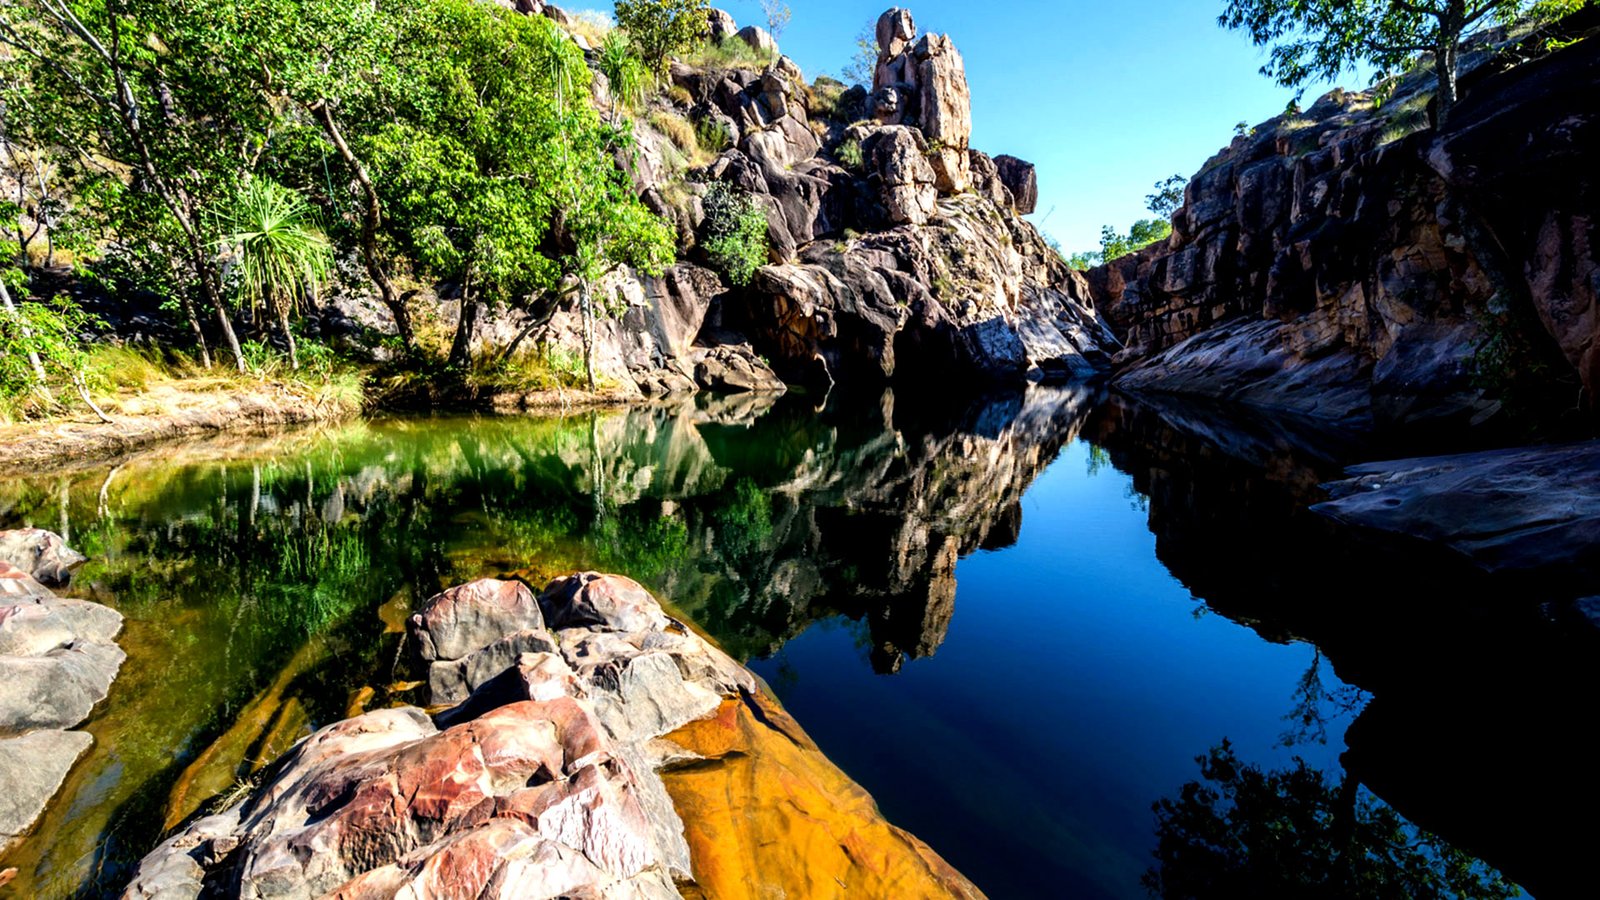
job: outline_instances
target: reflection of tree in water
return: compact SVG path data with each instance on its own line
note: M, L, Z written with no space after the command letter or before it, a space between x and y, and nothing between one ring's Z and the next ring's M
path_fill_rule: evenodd
M1198 758L1202 779L1186 783L1175 796L1156 801L1157 862L1141 880L1153 896L1169 900L1208 900L1212 898L1363 898L1403 900L1509 898L1517 895L1515 886L1450 844L1405 822L1399 815L1361 790L1361 784L1348 774L1336 782L1297 757L1292 767L1270 771L1239 761L1228 740Z
M1329 691L1322 677L1323 656L1320 648L1315 650L1312 661L1297 683L1291 710L1284 718L1290 725L1279 737L1279 747L1290 747L1309 743L1326 744L1328 726L1330 722L1354 717L1370 696L1358 687L1345 685Z

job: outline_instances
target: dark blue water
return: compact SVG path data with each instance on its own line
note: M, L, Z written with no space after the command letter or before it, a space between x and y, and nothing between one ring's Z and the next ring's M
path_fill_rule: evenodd
M418 702L395 624L431 592L480 576L542 579L585 567L635 576L762 675L824 750L877 799L890 820L921 837L992 897L1506 897L1499 869L1540 897L1584 896L1595 829L1552 815L1559 798L1600 803L1585 687L1600 678L1597 647L1548 624L1539 607L1446 563L1342 533L1307 511L1321 483L1367 451L1359 441L1279 420L1145 404L1079 389L1036 388L1026 393L915 403L903 396L738 398L557 418L388 419L270 437L236 437L153 453L124 464L0 481L0 526L34 523L62 531L91 558L76 587L127 616L125 673L90 725L97 739L31 842L0 864L21 869L12 896L113 896L192 783L225 785L248 771L197 771L207 747L265 747L241 711L269 701L311 729L342 717L353 691L377 690L375 702Z
M1316 666L1331 692L1342 687L1308 643L1268 643L1251 630L1208 611L1156 558L1147 510L1127 474L1092 463L1090 445L1075 441L1040 475L1023 496L1021 536L1007 549L977 551L956 565L956 609L947 637L932 657L910 661L894 676L875 675L847 621L820 621L755 666L837 763L872 790L891 820L912 828L994 896L1144 897L1139 878L1151 864L1152 802L1196 776L1195 757L1227 736L1248 759L1283 766L1297 753L1316 767L1335 769L1349 715L1336 702L1322 704L1333 739L1284 745L1301 680Z

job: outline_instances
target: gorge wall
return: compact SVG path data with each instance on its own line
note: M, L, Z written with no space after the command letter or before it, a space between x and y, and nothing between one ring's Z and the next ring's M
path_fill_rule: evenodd
M1090 272L1102 312L1128 344L1117 358L1119 388L1221 398L1365 428L1456 431L1501 418L1509 406L1554 420L1587 419L1600 375L1600 246L1595 236L1600 203L1592 159L1600 140L1600 44L1582 38L1549 53L1544 48L1589 34L1600 22L1592 9L1522 42L1491 34L1463 56L1462 100L1443 128L1426 127L1433 78L1425 66L1401 78L1390 97L1334 91L1302 113L1290 111L1237 138L1192 177L1169 240Z
M878 61L871 91L822 78L808 85L799 66L756 28L735 32L731 16L713 9L713 38L744 39L774 56L766 67L671 65L671 89L635 120L638 154L625 162L648 206L678 227L680 261L659 278L618 273L601 290L623 314L600 327L599 368L606 379L649 396L689 390L781 390L784 382L824 387L846 382L871 385L906 376L979 384L1083 378L1107 370L1115 340L1099 319L1086 278L1070 270L1023 216L1033 211L1038 190L1033 165L1009 156L992 157L971 147L970 98L963 61L948 35L918 34L909 10L891 9L877 23ZM735 286L715 271L699 242L705 225L705 195L719 181L759 204L767 223L768 259L747 286ZM693 167L665 132L664 118L723 139L709 163ZM563 309L550 321L549 340L578 347L581 325L575 309ZM478 339L488 346L505 345L525 324L516 315L487 323ZM596 72L598 104L609 103L603 76Z

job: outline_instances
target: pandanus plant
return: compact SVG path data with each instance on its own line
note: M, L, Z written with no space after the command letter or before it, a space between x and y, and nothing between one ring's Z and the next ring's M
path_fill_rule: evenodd
M275 318L288 345L291 368L298 371L298 350L289 319L307 302L314 298L334 270L332 244L315 223L313 209L298 192L267 179L253 178L240 188L220 217L219 250L232 256L241 297L257 314L263 309Z

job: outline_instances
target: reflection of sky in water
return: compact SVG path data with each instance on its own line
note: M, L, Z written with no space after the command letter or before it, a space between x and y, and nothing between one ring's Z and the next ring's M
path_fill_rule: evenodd
M1142 495L1087 442L1069 442L1093 404L1083 391L1036 391L1027 399L916 410L890 395L820 415L801 397L654 409L567 418L395 419L212 447L182 447L122 468L0 481L0 525L69 523L73 542L92 557L77 589L113 602L127 615L128 664L90 727L98 740L45 822L52 840L31 845L20 884L55 895L102 872L101 894L154 839L180 775L214 742L252 719L241 713L278 683L314 726L342 716L351 690L405 683L397 623L421 595L471 578L520 571L533 581L583 566L631 574L752 663L841 767L874 794L891 820L925 840L994 897L1138 897L1154 840L1151 804L1198 775L1195 758L1228 737L1243 760L1281 768L1296 754L1337 778L1350 694L1308 644L1274 644L1199 604L1158 558ZM1319 688L1327 742L1280 746L1296 712L1307 689ZM1234 585L1256 582L1249 554L1202 556ZM1012 503L1023 488L1019 540L1000 550L1017 526ZM949 573L959 587L947 633ZM225 790L234 773L202 782Z
M788 643L775 658L753 664L834 760L871 790L891 820L923 838L992 896L1143 897L1138 878L1151 862L1153 801L1197 776L1194 758L1227 736L1243 759L1284 766L1296 755L1335 774L1347 714L1327 726L1328 742L1281 747L1301 680L1317 656L1311 646L1267 644L1254 632L1203 609L1155 557L1155 543L1128 477L1105 465L1092 474L1087 443L1069 446L1024 495L1021 539L1009 549L977 552L958 563L956 612L947 637L933 657L910 661L894 676L873 675L854 629L822 622ZM1324 662L1319 671L1330 693L1341 685Z

